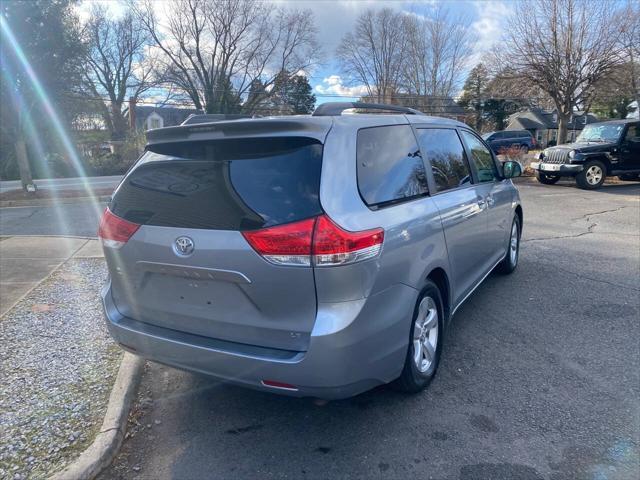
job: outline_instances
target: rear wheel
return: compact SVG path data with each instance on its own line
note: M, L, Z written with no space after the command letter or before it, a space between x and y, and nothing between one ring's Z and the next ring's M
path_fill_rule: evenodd
M556 183L560 180L560 176L558 175L553 175L538 171L536 171L535 174L536 178L539 182L547 185L551 185Z
M590 190L600 188L604 182L606 177L606 168L602 162L596 160L592 160L585 163L583 169L576 177L577 186L582 189L586 189Z
M416 307L412 324L407 354L401 375L394 384L402 391L414 393L423 390L434 377L438 367L442 348L444 319L442 298L438 287L429 280Z

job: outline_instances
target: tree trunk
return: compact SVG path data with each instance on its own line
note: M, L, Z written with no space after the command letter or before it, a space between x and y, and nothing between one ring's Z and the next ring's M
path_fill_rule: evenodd
M33 180L30 166L27 154L26 144L22 132L20 131L14 146L18 164L22 187L26 191L34 191L33 186ZM31 190L27 187L31 185Z
M126 121L122 114L122 104L118 102L112 103L111 113L113 129L111 133L112 140L124 140L127 135L127 128L128 126Z
M475 127L476 131L480 132L482 128L483 121L482 114L482 106L478 101L475 108L476 112Z
M558 145L566 143L567 139L568 131L569 115L562 113L558 110L558 132L557 143Z

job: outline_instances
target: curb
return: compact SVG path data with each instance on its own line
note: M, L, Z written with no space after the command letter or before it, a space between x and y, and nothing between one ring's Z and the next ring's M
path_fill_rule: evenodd
M64 204L70 204L86 202L108 202L112 199L110 195L100 195L102 196L88 197L78 197L56 198L47 198L28 200L29 199L21 200L0 200L0 208L13 207L45 206Z
M80 456L63 470L51 476L48 480L93 480L103 469L109 465L118 452L125 435L130 408L138 389L145 361L141 358L132 354L125 352L113 387L110 396L106 413L100 430L93 442Z

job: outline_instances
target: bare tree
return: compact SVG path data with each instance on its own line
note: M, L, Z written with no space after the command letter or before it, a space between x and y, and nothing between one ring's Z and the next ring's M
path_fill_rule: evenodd
M163 54L165 80L183 90L191 99L196 107L210 113L227 113L241 108L249 113L258 107L261 97L253 96L248 100L248 91L256 81L262 81L266 96L280 71L288 71L293 75L314 65L318 57L319 48L315 39L316 30L310 12L290 9L277 8L257 0L178 0L166 5L168 9L165 13L166 23L161 23L151 0L144 0L140 3L131 3L158 50Z
M150 43L150 37L139 21L130 11L118 18L112 18L105 7L94 5L91 10L90 17L84 27L84 34L88 45L87 62L88 67L85 73L85 85L91 95L95 97L105 123L113 138L121 139L126 135L127 123L123 113L123 108L128 97L136 99L152 86L153 65L145 55L145 50Z
M501 64L511 66L511 75L537 86L551 97L558 114L558 143L565 143L567 138L567 125L575 108L589 109L594 96L594 85L621 62L620 25L621 18L609 2L588 2L581 0L528 0L517 4L508 29Z
M431 17L426 17L419 15L408 16L406 20L407 42L407 49L402 69L404 84L408 93L427 98L432 97L450 97L461 83L461 75L470 57L472 36L469 21L463 18L454 19L445 7L439 6Z
M640 116L640 3L634 2L628 0L623 12L623 16L624 22L622 26L620 38L623 55L623 59L627 68L627 73L623 87L630 90L636 102L636 111Z
M365 85L369 98L374 98L378 102L390 103L392 97L400 89L402 78L403 65L407 47L406 23L407 18L404 14L396 12L388 8L377 10L367 10L357 19L354 31L346 34L343 38L336 52L343 71L352 79Z

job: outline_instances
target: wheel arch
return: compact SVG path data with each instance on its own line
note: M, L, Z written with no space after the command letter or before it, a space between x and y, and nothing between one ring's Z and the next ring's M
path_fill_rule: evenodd
M441 267L436 267L427 275L426 279L431 281L436 285L440 292L443 304L445 323L446 324L450 318L451 308L451 290L449 278L445 270Z
M522 232L524 224L523 220L523 210L521 205L519 203L515 208L515 214L518 216L520 224L520 233Z
M610 160L606 155L601 153L596 153L598 154L587 155L584 159L583 165L590 161L595 160L600 162L604 164L606 172L607 177L611 175L612 167Z

